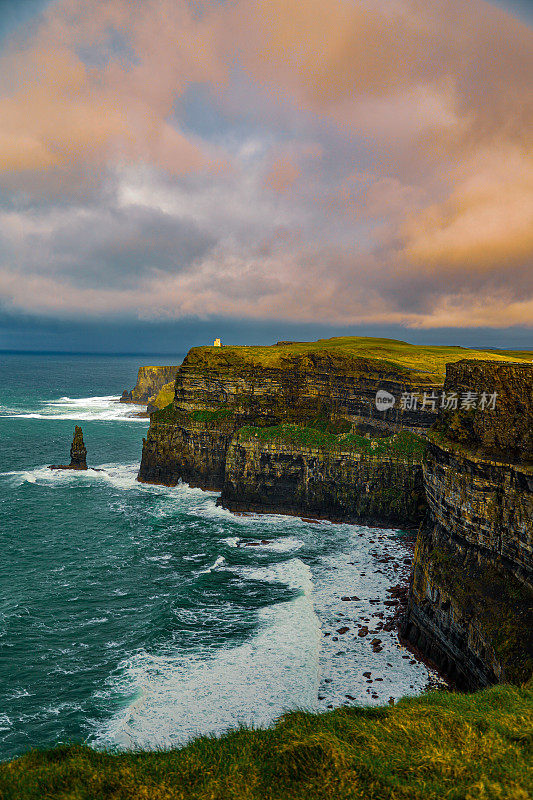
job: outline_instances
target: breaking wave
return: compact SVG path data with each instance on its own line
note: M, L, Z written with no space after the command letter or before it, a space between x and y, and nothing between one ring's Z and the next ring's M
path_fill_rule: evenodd
M244 578L284 584L297 593L293 600L272 605L258 612L256 634L242 645L215 649L201 647L190 655L170 653L152 654L143 650L122 665L122 673L109 688L110 696L118 692L132 698L126 708L111 719L93 738L96 745L124 749L174 747L202 734L218 734L242 724L263 727L271 723L286 711L297 708L316 710L319 675L320 626L313 607L310 569L299 559L292 560L261 569L239 570Z
M50 401L43 401L37 409L20 409L3 407L0 411L0 416L11 418L40 419L48 420L109 421L143 421L146 425L146 418L138 415L146 411L146 405L120 403L116 396L96 396L94 397L76 398L64 397Z

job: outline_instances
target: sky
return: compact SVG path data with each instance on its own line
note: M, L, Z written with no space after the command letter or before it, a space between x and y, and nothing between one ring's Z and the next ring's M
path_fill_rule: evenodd
M414 342L533 348L533 4L522 0L298 0L0 0L0 349L177 352L220 336L227 343L256 343L350 333L391 336Z

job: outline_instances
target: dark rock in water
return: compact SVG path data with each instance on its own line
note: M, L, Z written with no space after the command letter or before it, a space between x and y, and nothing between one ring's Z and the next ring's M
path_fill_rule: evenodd
M75 430L73 440L70 451L71 460L70 467L77 469L87 469L87 465L86 461L87 451L84 443L82 430L80 426L75 426Z
M122 394L121 399L120 397L120 402L125 402L130 403L128 402L133 402L132 391L130 390L125 389Z
M71 460L70 465L51 465L49 469L60 469L65 470L69 469L76 470L86 470L88 469L86 460L87 452L83 439L83 435L81 427L76 425L75 428L73 440L70 451Z

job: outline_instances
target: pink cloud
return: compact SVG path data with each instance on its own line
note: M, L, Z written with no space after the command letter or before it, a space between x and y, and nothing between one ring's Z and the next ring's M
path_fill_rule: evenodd
M19 220L0 217L8 254L0 258L0 290L12 307L48 313L126 313L149 315L217 314L341 322L394 321L409 325L526 324L533 322L530 266L533 255L533 102L530 83L533 66L533 30L483 0L382 0L299 0L235 0L229 4L180 0L101 0L97 7L81 0L62 0L50 5L32 36L14 42L0 60L0 181L13 195L60 199L72 191L80 205L101 177L104 213L145 213L187 224L211 247L188 266L177 251L174 272L150 264L131 287L81 287L67 272L78 269L75 246L58 260L53 249L64 237L65 220L35 227L36 210ZM179 102L201 84L222 122L220 136L193 133ZM32 254L28 241L49 254L50 275ZM94 264L108 258L95 247Z

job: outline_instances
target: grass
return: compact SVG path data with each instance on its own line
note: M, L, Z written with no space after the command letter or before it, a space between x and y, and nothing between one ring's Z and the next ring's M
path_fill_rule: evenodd
M233 414L232 410L227 408L221 408L214 410L206 410L202 409L191 412L191 419L194 421L210 423L230 419L232 418Z
M322 428L312 426L308 427L291 424L284 424L276 426L261 428L250 426L244 426L239 431L239 439L243 442L255 440L264 443L280 443L292 446L356 452L364 455L376 457L390 456L421 460L424 453L426 444L423 438L405 430L387 437L378 437L368 438L358 433L349 432L336 434Z
M174 400L175 390L175 381L173 380L163 386L155 398L151 401L153 406L154 404L158 409L162 409L169 405Z
M436 692L414 699L404 699L395 706L374 709L342 708L324 714L290 713L271 729L254 731L241 729L218 738L199 738L180 750L111 754L76 745L31 752L0 767L0 797L4 800L187 800L197 799L274 800L443 800L528 800L533 794L532 746L533 732L533 686L519 688L503 684L472 695Z
M297 358L303 359L303 366L312 369L314 359L331 359L339 370L352 371L357 369L356 359L369 359L375 369L383 371L400 371L421 383L441 383L444 379L446 363L453 362L463 359L476 359L500 361L532 361L533 351L505 351L474 349L451 346L433 346L413 345L399 340L369 337L335 337L310 343L306 342L267 346L228 346L220 348L208 347L197 347L190 350L185 362L191 365L201 363L216 370L256 368L281 368Z

